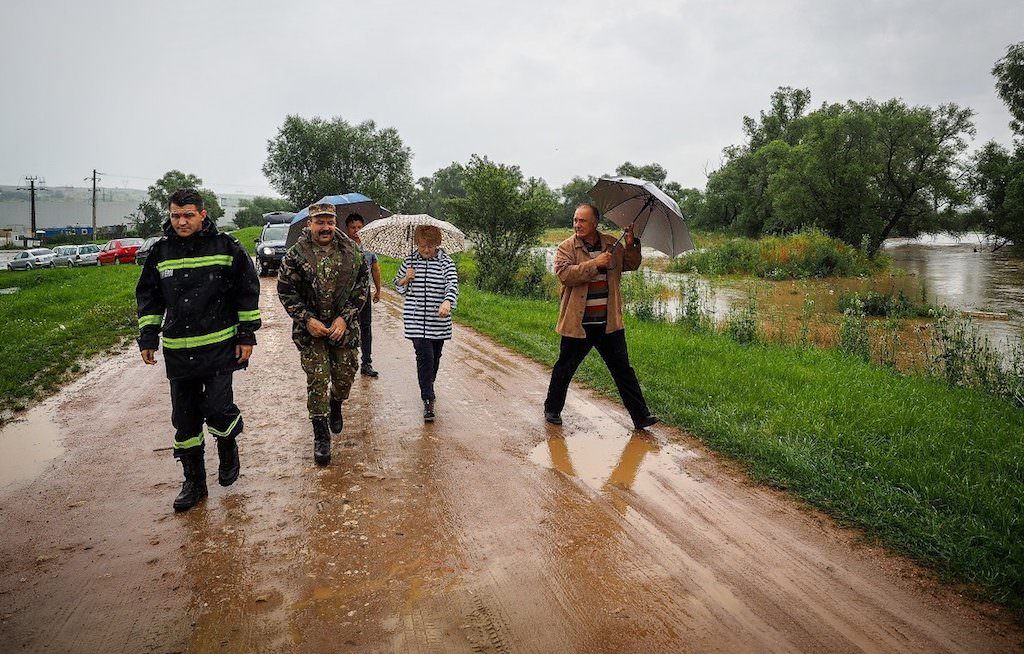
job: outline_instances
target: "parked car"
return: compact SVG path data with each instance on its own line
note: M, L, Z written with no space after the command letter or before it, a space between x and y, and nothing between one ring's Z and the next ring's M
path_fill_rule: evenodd
M59 246L54 249L55 256L53 261L55 266L64 266L73 267L78 266L99 265L98 258L100 247L94 244L87 244L83 245L71 245Z
M37 248L23 251L17 254L14 259L7 264L8 270L28 270L45 267L54 267L54 261L55 253L51 250L47 248Z
M94 265L99 266L98 258L100 251L100 246L95 244L78 245L78 257L72 260L72 266L85 266Z
M260 235L256 240L256 252L255 265L257 273L261 276L274 274L279 268L286 250L285 245L289 229L289 222L267 223L263 228Z
M98 258L100 265L105 265L127 263L134 263L136 252L143 243L143 239L139 238L123 238L110 241L101 248Z
M136 252L135 257L135 263L141 266L144 265L153 245L163 237L159 236L153 236L146 239Z
M71 258L77 251L77 246L57 246L53 248L54 255L53 264L55 267L64 266L70 267Z

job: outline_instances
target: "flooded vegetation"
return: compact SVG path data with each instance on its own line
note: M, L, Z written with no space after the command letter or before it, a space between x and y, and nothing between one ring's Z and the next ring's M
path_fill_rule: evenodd
M623 291L626 310L642 320L677 322L696 329L715 328L740 340L839 349L876 364L906 372L936 376L952 383L990 390L1023 405L1020 381L1024 376L1024 260L1008 247L993 252L980 234L969 233L959 237L943 234L887 241L872 274L814 277L812 262L829 261L824 244L806 235L762 245L746 238L746 246L727 245L741 241L713 233L702 234L697 246L708 244L710 248L673 261L648 250L640 273L624 276ZM758 248L768 251L768 259L792 262L791 272L806 272L802 279L779 279L779 266L769 269L755 262ZM675 271L696 269L725 270L727 249L749 274L705 274ZM542 248L549 271L553 263L553 248ZM706 257L695 266L685 262L690 256Z

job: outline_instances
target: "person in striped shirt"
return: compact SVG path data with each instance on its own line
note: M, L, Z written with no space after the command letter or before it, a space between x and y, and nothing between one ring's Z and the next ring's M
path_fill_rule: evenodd
M561 414L572 377L591 349L596 349L606 364L636 429L643 429L658 423L658 418L650 413L634 370L629 361L623 321L620 286L622 273L638 269L642 260L639 240L633 237L632 225L625 230L624 247L619 246L615 237L598 232L599 210L594 205L584 203L577 206L574 215L574 235L560 244L555 254L554 271L561 284L559 317L556 329L561 336L559 357L553 368L544 408L545 421L557 425L562 424Z
M395 288L404 298L403 310L404 336L412 341L416 357L417 375L424 408L424 422L432 422L435 417L435 383L444 342L452 337L452 324L451 313L456 307L458 295L458 275L456 265L449 255L440 249L441 233L436 226L420 225L415 230L416 251L403 260L394 279Z

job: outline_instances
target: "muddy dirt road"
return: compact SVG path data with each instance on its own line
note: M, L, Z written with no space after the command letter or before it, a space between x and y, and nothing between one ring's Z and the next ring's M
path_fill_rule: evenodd
M169 509L181 475L169 451L169 404L162 366L146 368L132 350L113 356L32 413L34 434L59 434L56 444L21 442L11 452L27 461L6 471L0 496L0 650L7 652L694 652L1019 651L1024 635L1008 617L937 586L911 565L857 542L856 536L775 493L749 484L685 435L659 426L648 436L633 434L620 407L581 390L571 392L563 429L546 426L539 412L548 372L461 327L442 357L437 422L422 424L411 347L402 337L397 306L384 302L375 313L375 359L381 378L357 380L330 468L314 468L299 361L270 281L264 279L264 325L250 371L236 375L236 397L245 417L241 479L227 490L215 485L215 447L207 447L210 498L198 508L177 516ZM41 451L57 457L34 468L28 461Z

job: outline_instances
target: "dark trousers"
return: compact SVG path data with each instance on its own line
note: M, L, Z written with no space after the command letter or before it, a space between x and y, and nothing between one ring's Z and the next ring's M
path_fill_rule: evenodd
M624 330L619 330L606 335L604 325L584 325L586 338L573 338L562 336L559 357L554 366L544 407L545 412L560 413L563 409L569 385L574 374L583 360L592 348L596 348L609 370L625 406L635 423L648 416L649 412L634 370L629 362Z
M361 353L361 364L365 366L371 364L372 338L372 295L368 295L366 302L361 310L359 314L360 341Z
M170 380L170 391L172 410L172 424L175 428L174 456L178 458L195 449L202 453L204 445L204 421L211 435L221 438L233 438L243 430L243 424L238 407L233 403L232 373L226 372L207 377L175 380Z
M440 339L412 338L416 357L417 373L421 394L421 400L435 400L434 383L438 370L443 347L445 341Z

